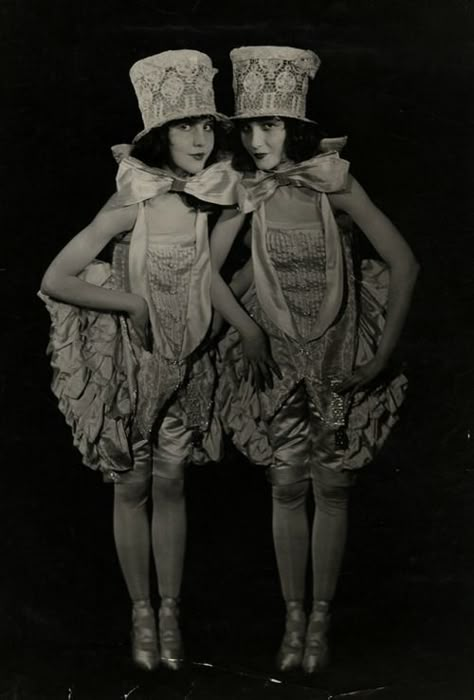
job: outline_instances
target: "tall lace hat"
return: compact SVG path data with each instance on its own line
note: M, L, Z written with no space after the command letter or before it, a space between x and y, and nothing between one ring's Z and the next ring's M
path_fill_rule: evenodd
M233 86L235 98L235 119L275 116L289 117L308 122L314 122L306 117L306 101L309 79L314 77L321 63L319 58L313 51L283 46L250 46L233 49L230 53L233 69Z
M226 120L225 115L216 112L213 84L213 78L218 71L213 67L211 59L200 51L184 49L165 51L137 61L130 69L130 78L135 91L145 128L134 138L134 142L153 128L163 125L172 120L204 115L210 115L220 120Z

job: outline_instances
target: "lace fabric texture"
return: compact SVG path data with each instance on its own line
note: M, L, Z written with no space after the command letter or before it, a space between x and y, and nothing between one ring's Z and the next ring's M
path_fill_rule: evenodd
M145 131L175 119L208 114L215 115L216 109L212 81L217 72L208 56L198 51L188 50L168 51L145 58L135 63L130 70L130 75L137 97L145 128Z
M279 278L284 296L301 337L310 337L314 331L314 327L325 292L325 281L326 261L324 237L310 230L294 230L276 229L269 225L267 232L267 247L272 261ZM296 248L299 252L298 257L293 256Z
M320 63L317 56L311 51L279 47L243 47L230 52L233 65L233 84L235 96L235 117L279 115L306 120L305 113L309 78L313 78Z
M148 286L151 297L153 313L156 317L158 331L165 339L166 344L170 349L169 356L180 357L185 329L191 276L196 253L195 246L184 246L171 245L156 247L147 251L147 263Z

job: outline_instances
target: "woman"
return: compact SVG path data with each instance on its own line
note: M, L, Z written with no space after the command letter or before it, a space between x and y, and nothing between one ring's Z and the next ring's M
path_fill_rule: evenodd
M346 139L322 140L318 125L304 115L308 83L320 65L314 52L287 47L242 47L231 52L236 106L235 120L240 139L232 164L242 172L241 214L224 213L211 236L211 255L214 268L212 294L214 306L234 328L221 344L223 363L220 397L220 416L237 445L255 462L267 464L273 499L273 535L280 580L286 607L286 628L276 661L281 671L301 667L310 674L327 666L329 655L327 630L346 539L348 497L355 470L369 461L394 424L406 381L401 375L387 383L387 369L407 314L419 266L405 240L349 173L349 166L331 146L341 147ZM218 273L247 212L252 212L252 258L255 286L239 304ZM387 266L367 261L360 272L350 235L335 221L347 213L373 245ZM313 582L311 613L307 622L305 611L305 579L309 551L311 555ZM306 500L311 487L315 502L315 517L309 523ZM385 321L382 302L386 302Z
M53 322L51 349L54 372L53 388L86 464L103 472L106 480L114 483L114 532L119 561L132 603L132 655L141 669L152 670L160 664L177 671L183 664L183 647L178 621L178 608L186 540L186 517L184 495L184 470L199 439L207 459L219 458L219 435L211 412L215 382L214 367L202 346L211 322L210 281L211 277L207 225L208 212L212 205L229 206L235 202L235 175L228 163L218 160L224 117L216 112L212 83L215 71L208 56L197 51L183 50L162 52L137 62L129 71L146 128L135 138L133 147L119 147L114 150L120 162L116 192L87 227L78 233L48 266L41 285ZM150 596L149 559L153 552L161 604L159 612L159 643ZM111 240L115 243L112 267L93 260ZM151 524L148 517L147 501L151 496L153 507Z

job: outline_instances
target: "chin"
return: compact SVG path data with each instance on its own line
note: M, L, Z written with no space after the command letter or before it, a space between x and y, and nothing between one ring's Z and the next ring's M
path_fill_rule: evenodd
M192 167L189 168L189 172L192 174L196 174L202 171L205 167L205 163L203 162L198 164L197 164Z
M280 163L281 162L274 158L269 158L262 160L254 160L255 165L257 169L267 171L272 170L279 166Z
M206 160L199 161L191 160L181 163L177 164L178 168L190 174L190 175L194 175L202 171L206 166Z

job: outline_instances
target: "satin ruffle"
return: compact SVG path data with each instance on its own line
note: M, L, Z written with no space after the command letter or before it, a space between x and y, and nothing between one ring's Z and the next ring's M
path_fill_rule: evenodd
M50 341L47 349L53 370L52 390L58 401L59 407L72 431L74 444L79 450L86 465L104 472L123 472L133 467L132 438L136 393L133 369L136 361L125 319L118 314L99 312L59 302L39 292L51 317ZM107 288L115 288L111 267L108 263L94 261L78 276L86 282Z
M268 441L267 428L263 418L258 394L250 380L246 379L239 334L231 327L219 345L220 354L219 369L220 377L215 405L225 430L231 437L237 448L256 464L271 466L273 462L272 449ZM358 469L370 462L381 448L397 421L407 391L407 380L404 374L398 371L371 391L362 391L355 394L348 410L346 427L348 446L344 453L342 467L348 469ZM358 301L359 315L355 367L368 362L374 355L384 327L388 287L388 272L385 265L376 260L365 260L355 282ZM249 311L255 302L255 289L251 288L241 301ZM282 370L285 376L285 366Z

